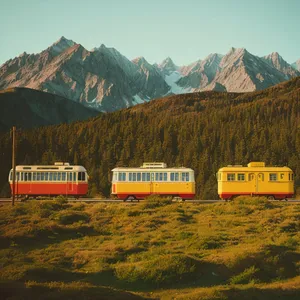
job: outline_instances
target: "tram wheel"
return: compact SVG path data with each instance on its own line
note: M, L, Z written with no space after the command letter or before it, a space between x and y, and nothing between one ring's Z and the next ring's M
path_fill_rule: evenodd
M267 200L275 200L275 197L271 195L270 194L267 198Z

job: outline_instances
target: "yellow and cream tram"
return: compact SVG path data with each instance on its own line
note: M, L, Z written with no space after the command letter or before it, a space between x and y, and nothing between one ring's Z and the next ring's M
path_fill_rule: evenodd
M192 169L183 167L173 168L167 168L166 163L145 163L140 167L135 168L125 167L119 167L112 170L113 174L112 185L112 194L123 200L132 199L142 199L152 194L154 194L166 196L179 197L183 199L192 199L195 195L195 187L194 172Z
M226 167L220 168L217 174L218 184L218 194L221 199L230 199L240 195L250 195L265 196L269 199L286 199L292 197L294 193L294 175L292 171L289 167L266 167L264 162L249 162L246 168L240 165L230 165Z

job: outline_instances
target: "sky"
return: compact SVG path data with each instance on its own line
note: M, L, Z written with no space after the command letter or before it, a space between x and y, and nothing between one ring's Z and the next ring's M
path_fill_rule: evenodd
M24 52L31 53L38 53L50 46L62 36L72 40L89 50L102 44L115 48L130 60L143 55L149 63L159 63L167 57L171 57L178 66L187 65L212 53L226 54L231 47L240 48L245 48L254 55L263 56L276 51L290 64L300 59L300 0L144 0L14 0L0 0L0 65Z

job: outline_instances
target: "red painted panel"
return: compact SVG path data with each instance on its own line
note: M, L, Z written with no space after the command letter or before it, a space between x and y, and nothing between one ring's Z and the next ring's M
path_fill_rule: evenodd
M49 183L16 183L15 188L16 195L72 195L84 195L87 193L88 189L88 184L86 183L82 183L78 184L76 183L72 184L65 182L67 183L51 183L47 182ZM11 192L12 190L12 183L11 185Z

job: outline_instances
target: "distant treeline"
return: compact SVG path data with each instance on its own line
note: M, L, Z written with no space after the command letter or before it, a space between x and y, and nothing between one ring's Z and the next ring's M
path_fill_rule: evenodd
M18 151L17 164L51 164L55 161L64 161L85 166L90 176L90 195L100 193L106 196L110 196L111 180L111 170L116 166L140 166L143 162L156 161L166 162L170 166L186 166L194 169L197 187L197 196L201 198L217 198L217 183L215 174L219 168L228 164L246 164L251 161L264 161L268 165L287 165L295 171L296 187L300 186L300 78L294 79L263 91L243 94L209 92L179 95L156 100L124 110L102 115L84 122L79 122L68 125L51 126L25 131L20 130L18 134ZM2 196L9 194L9 188L7 182L8 173L11 166L11 143L9 134L3 133L0 137L0 191Z

